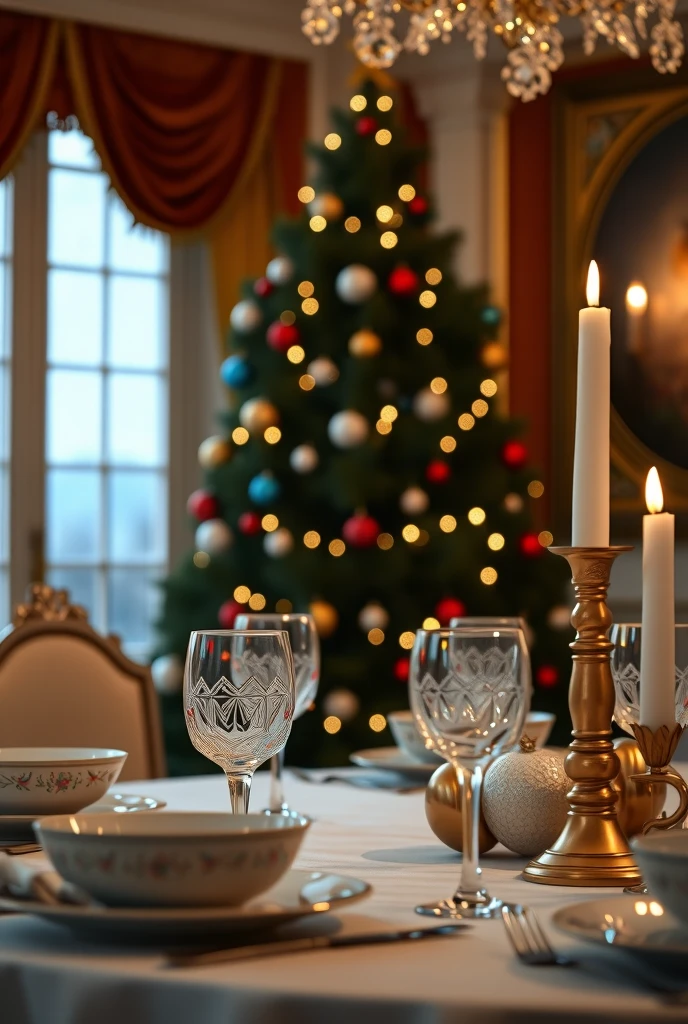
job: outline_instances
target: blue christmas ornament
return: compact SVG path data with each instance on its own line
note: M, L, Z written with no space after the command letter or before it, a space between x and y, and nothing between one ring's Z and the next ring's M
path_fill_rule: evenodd
M491 305L486 305L481 311L481 319L483 323L489 326L496 326L500 324L502 316L501 311L498 307Z
M253 503L264 506L270 504L279 498L281 491L280 485L278 481L271 473L263 472L254 477L250 482L248 486L248 496Z
M225 385L232 388L239 389L245 387L253 381L255 374L255 370L251 363L244 357L240 355L233 355L224 360L221 366L220 372L221 378Z

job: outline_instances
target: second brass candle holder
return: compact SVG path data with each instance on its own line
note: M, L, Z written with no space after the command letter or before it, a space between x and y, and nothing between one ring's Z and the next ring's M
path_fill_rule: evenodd
M685 728L677 723L672 729L665 725L655 731L644 725L632 724L632 728L642 755L648 768L646 772L631 777L632 779L652 784L659 783L673 787L679 793L679 806L672 815L651 818L644 823L642 829L643 835L653 829L669 829L680 825L688 813L688 785L681 775L670 766L670 762Z
M612 743L611 724L615 702L609 657L613 646L607 635L613 620L606 601L612 565L618 555L632 549L623 546L601 547L554 547L549 550L568 559L577 600L571 619L577 637L571 645L573 665L569 694L573 738L565 764L566 772L574 785L567 795L570 810L563 831L552 847L528 864L523 873L525 880L543 884L576 886L631 886L640 882L641 876L617 819L616 809L617 795L612 786L621 765Z

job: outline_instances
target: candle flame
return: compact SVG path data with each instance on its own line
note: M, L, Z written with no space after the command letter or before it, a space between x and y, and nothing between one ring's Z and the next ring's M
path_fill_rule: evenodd
M588 306L599 306L600 290L600 283L599 270L596 261L592 260L589 266L586 288L586 295Z
M658 473L656 467L652 467L648 473L645 492L646 504L649 512L654 514L662 512L663 506L663 493Z
M629 313L633 314L642 315L647 310L648 302L648 294L646 289L641 283L636 281L630 284L626 293L626 307Z

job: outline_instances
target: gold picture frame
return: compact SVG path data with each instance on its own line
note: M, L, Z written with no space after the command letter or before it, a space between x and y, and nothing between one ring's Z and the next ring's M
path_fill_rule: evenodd
M584 303L585 279L599 225L610 197L627 168L650 140L674 122L688 115L688 84L670 88L664 87L601 97L559 94L555 101L554 193L555 197L553 243L554 288L554 332L553 373L555 401L554 435L557 451L567 456L557 460L559 471L554 481L555 525L562 537L566 534L570 506L575 403L578 310ZM612 506L612 536L629 537L638 533L644 506L644 483L649 467L658 466L665 494L665 505L674 512L688 511L688 470L667 461L641 441L615 409L611 413Z

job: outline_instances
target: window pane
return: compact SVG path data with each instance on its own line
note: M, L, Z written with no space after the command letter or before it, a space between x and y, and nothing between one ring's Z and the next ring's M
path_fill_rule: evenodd
M53 130L48 133L48 152L50 163L88 169L100 169L100 161L93 147L92 141L77 129L70 131Z
M0 463L9 459L9 433L10 427L9 376L8 367L4 364L0 363ZM0 523L3 521L0 516Z
M101 516L101 479L98 471L70 470L49 470L47 476L47 559L49 563L81 563L99 561L101 556L100 530Z
M151 466L164 464L165 454L162 425L162 401L165 388L163 382L153 375L112 373L108 379L108 460L114 464Z
M166 511L164 478L158 472L140 472L112 471L109 479L108 516L109 530L108 559L121 563L162 563L166 556Z
M117 196L112 195L109 204L109 252L108 256L109 266L116 270L137 271L153 273L160 273L166 270L167 243L164 235L140 224L135 225L133 216Z
M8 517L9 491L9 476L7 468L0 466L0 564L9 563L8 538L8 531L9 521Z
M13 191L11 178L5 178L0 180L0 256L8 257L12 252L12 230L13 220L12 213Z
M71 603L83 606L87 611L92 625L98 629L103 629L105 624L102 620L98 590L98 580L99 572L96 568L80 569L61 567L51 567L47 573L47 581L53 588L63 588L69 590L69 598Z
M53 463L73 463L92 464L101 460L101 376L98 372L62 370L49 370L47 379L47 460Z
M8 311L7 306L9 278L10 277L7 265L4 261L0 261L0 359L8 355L10 334L7 315Z
M8 574L6 570L0 569L0 630L4 629L10 622L11 616L9 606L9 595L8 591L9 587Z
M48 256L50 263L89 268L102 267L104 258L104 229L107 180L104 175L65 170L51 170L49 178Z
M158 614L159 600L159 591L156 584L163 574L160 569L150 570L112 569L108 575L108 628L127 643L145 643L151 636L151 626Z
M48 359L52 362L85 365L100 365L102 358L103 279L101 275L91 272L50 270L48 281Z
M120 368L159 369L164 354L163 335L167 328L164 304L167 292L165 284L160 279L112 276L109 286L108 324L108 364Z

